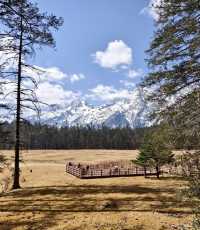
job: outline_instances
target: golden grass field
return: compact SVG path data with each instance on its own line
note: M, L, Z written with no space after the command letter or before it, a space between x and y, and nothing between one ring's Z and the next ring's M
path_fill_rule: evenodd
M133 159L137 156L137 151L117 150L39 150L37 151L23 151L23 155L21 182L22 189L17 191L11 191L0 195L0 230L20 229L34 230L53 229L80 230L149 230L182 229L182 225L188 226L192 220L191 204L191 200L185 200L180 202L179 190L186 186L186 182L180 179L165 176L159 180L153 177L146 179L142 177L113 178L101 179L82 180L65 173L65 161L92 162L110 160ZM9 151L2 151L9 159L13 159L13 152Z

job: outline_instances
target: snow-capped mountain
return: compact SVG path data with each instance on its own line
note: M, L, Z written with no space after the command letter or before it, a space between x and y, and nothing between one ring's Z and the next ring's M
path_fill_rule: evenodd
M55 106L45 113L41 118L42 123L45 123L51 125L56 125L60 127L65 126L84 126L89 125L100 126L104 125L111 128L120 127L125 127L129 126L133 128L139 127L150 126L151 122L147 119L150 112L150 108L146 103L144 99L144 94L141 89L137 88L133 92L131 97L127 99L121 99L116 101L111 104L106 105L102 106L94 106L87 104L87 102L79 100L74 101L64 107Z

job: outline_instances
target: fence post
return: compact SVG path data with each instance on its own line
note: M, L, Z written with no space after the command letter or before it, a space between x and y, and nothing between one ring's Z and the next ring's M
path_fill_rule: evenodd
M136 176L138 173L138 168L136 166Z
M102 175L102 169L101 171L101 177Z
M79 169L79 173L78 171L80 178L82 174L82 170L80 169Z

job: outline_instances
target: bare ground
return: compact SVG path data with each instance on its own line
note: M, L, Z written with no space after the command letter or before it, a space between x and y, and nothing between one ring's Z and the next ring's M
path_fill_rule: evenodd
M191 205L191 201L187 200L180 202L179 190L185 187L186 182L178 178L174 178L165 176L160 181L153 177L146 179L142 177L116 178L82 180L65 173L65 161L92 162L109 160L134 159L138 151L116 150L118 151L108 150L39 150L37 151L27 151L23 152L23 161L21 164L22 171L21 182L22 189L18 191L13 191L5 193L0 196L0 230L20 229L42 229L91 230L95 229L104 230L151 230L182 229L182 225L186 226L186 229L192 218ZM9 159L13 159L13 153L9 151L4 151L4 153Z

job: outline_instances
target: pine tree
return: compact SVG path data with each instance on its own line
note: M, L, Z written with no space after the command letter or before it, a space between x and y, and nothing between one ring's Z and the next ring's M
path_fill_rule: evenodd
M36 105L38 101L34 93L34 90L29 88L24 88L23 82L30 81L37 87L36 80L27 75L28 70L35 70L35 67L28 64L24 61L28 58L26 57L33 55L35 51L35 46L54 46L55 42L52 34L51 29L58 29L62 24L62 19L58 18L53 15L48 15L45 13L40 13L38 6L29 0L0 0L0 20L3 30L5 27L5 31L0 32L3 37L12 42L10 46L10 52L14 52L13 60L16 64L16 67L14 67L13 75L17 78L16 85L16 128L15 153L15 157L14 176L13 189L20 188L19 179L19 175L20 171L19 166L19 159L21 140L20 133L21 135L21 129L20 124L22 120L22 109L33 109L33 108L30 104L34 105L34 109L37 109ZM6 74L5 77L7 77L7 73L1 73Z
M151 153L149 164L155 167L157 175L157 178L159 178L159 174L162 166L172 163L174 160L174 156L173 154L167 145L165 140L163 138L159 133L154 133L152 138L152 142L151 142L153 147L153 151Z
M149 163L151 156L153 153L153 148L152 143L148 140L150 140L148 135L147 135L144 137L144 141L139 150L139 154L136 159L136 160L133 161L134 163L143 167L144 169L144 175L146 178L146 170L149 165Z
M159 105L155 113L173 122L174 127L180 128L185 130L189 127L199 130L199 123L200 119L199 115L200 109L200 49L200 0L162 0L159 6L155 6L158 14L158 18L156 30L152 41L149 50L147 51L148 57L147 61L150 68L152 70L149 75L145 77L142 83L143 87L151 88L151 92L148 98L150 100L156 101Z
M156 171L157 178L159 179L160 171L162 166L172 163L174 159L174 156L171 151L164 137L165 135L160 130L156 130L150 134L147 134L144 139L144 143L142 145L140 149L139 155L136 160L135 163L141 165L145 168L145 172L147 166L150 167L154 167Z

